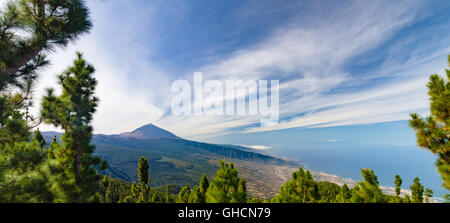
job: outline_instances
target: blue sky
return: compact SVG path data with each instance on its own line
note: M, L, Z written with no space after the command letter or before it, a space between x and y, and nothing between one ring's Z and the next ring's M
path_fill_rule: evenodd
M268 133L280 135L306 128L320 128L323 134L330 132L337 126L364 126L379 123L407 120L411 111L427 114L428 102L425 85L430 73L442 73L447 66L447 56L450 52L450 2L446 1L235 1L186 1L108 0L104 1L88 1L94 26L91 32L65 49L59 49L51 56L52 64L41 78L35 93L37 105L45 87L56 87L56 75L69 65L77 50L82 51L86 57L97 69L96 77L99 82L97 93L101 100L94 122L95 133L111 134L129 131L148 123L154 123L185 138L206 141L222 141L236 139L245 134ZM275 79L280 80L280 125L259 127L259 118L254 116L230 117L185 116L176 118L170 112L170 102L173 95L170 91L171 84L178 79L192 80L194 71L203 72L204 79ZM402 133L396 135L413 144L414 140ZM342 128L343 135L358 133ZM40 126L44 130L53 130L52 126Z

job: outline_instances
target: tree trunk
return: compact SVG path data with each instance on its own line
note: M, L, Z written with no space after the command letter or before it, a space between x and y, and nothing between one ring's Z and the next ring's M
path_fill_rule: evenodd
M77 153L75 157L75 175L77 185L79 183L80 175L80 155L78 151L77 152Z
M14 64L5 69L6 75L12 79L15 78L16 73L18 72L20 68L24 66L30 61L38 55L41 49L38 50L34 49L29 49L31 50L27 53L21 56L21 59L19 60Z
M76 153L75 156L75 164L74 162L75 169L75 181L78 186L80 182L80 150L79 146L80 147L77 141L77 139L74 143L74 149Z

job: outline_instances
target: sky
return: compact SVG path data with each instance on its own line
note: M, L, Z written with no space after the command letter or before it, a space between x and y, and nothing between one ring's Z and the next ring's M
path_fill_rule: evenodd
M153 123L182 137L195 140L223 142L254 134L281 136L302 128L321 129L320 136L332 132L335 126L367 126L408 120L411 111L428 115L429 103L425 88L430 73L443 74L447 66L447 56L450 52L450 1L400 1L320 1L273 1L269 0L239 1L180 1L115 0L91 1L87 3L94 26L90 32L64 49L58 49L50 54L51 65L41 75L34 94L36 99L34 111L38 113L40 100L46 87L53 87L57 89L56 76L72 63L76 51L82 51L85 57L97 69L94 77L98 79L97 96L101 99L93 124L95 133L112 134L131 131L145 124ZM280 80L280 124L261 127L258 116L174 116L171 112L170 103L175 94L171 92L171 84L178 79L192 80L194 72L202 72L205 80L241 79L246 80ZM414 143L414 138L393 132L407 143ZM313 137L324 142L341 139ZM256 148L271 148L263 143L255 143ZM51 126L40 125L41 130L56 130ZM386 134L381 129L373 134ZM342 127L342 134L351 132Z

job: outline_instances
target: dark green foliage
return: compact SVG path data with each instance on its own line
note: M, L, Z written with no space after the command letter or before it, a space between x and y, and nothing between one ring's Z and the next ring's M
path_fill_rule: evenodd
M438 156L436 164L438 172L439 172L444 182L444 187L450 190L450 80L450 70L446 69L446 74L447 78L446 80L437 74L431 74L429 83L427 85L431 103L430 106L430 116L424 119L418 114L411 114L411 118L409 124L416 132L418 145L430 151ZM450 54L448 57L448 62L450 67Z
M148 173L149 166L147 158L143 157L141 157L138 162L138 169L139 183L142 184L148 184L150 183L149 172Z
M0 202L33 202L37 203L46 202L52 202L55 196L53 191L52 191L49 177L51 177L49 168L46 162L46 156L42 151L38 142L34 141L30 143L24 142L18 142L11 145L9 144L0 144Z
M45 58L45 54L57 46L64 46L90 29L91 23L88 17L88 10L85 6L85 2L81 0L66 1L56 0L16 0L8 2L4 11L0 11L0 127L0 143L7 143L12 144L16 142L27 141L31 127L29 122L36 121L27 112L32 105L32 98L31 94L35 80L38 76L40 69L46 66L48 62Z
M401 189L402 181L401 177L397 174L395 177L394 183L396 187L395 188L395 194L397 195L389 197L389 202L392 203L402 203L403 199L400 197L401 193Z
M141 190L140 189L139 185L132 183L128 195L123 198L124 199L119 202L124 203L137 203L138 199L139 199Z
M246 182L244 178L242 178L244 177L240 178L238 185L238 189L236 195L235 201L233 202L240 203L245 203L247 200L247 191Z
M30 131L31 127L29 127L28 119L31 119L27 112L31 104L31 95L32 86L28 86L27 88L18 90L13 93L10 91L0 91L0 126L3 128L0 128L0 143L7 143L12 144L18 142L28 141L30 136Z
M55 136L52 141L50 145L45 151L49 160L54 159L56 158L57 154L58 151L61 145L60 144L56 139L56 136Z
M157 191L153 191L152 194L151 203L165 203L165 198L163 194L161 193L163 192Z
M402 181L401 177L398 175L395 176L395 180L394 182L396 186L395 190L397 198L398 197L400 197L401 190L400 186L401 188Z
M200 188L197 186L195 186L191 192L189 196L188 203L204 203L204 197L202 193L200 192Z
M298 171L294 172L290 181L286 182L286 184L280 188L280 193L271 200L271 202L276 203L321 203L319 202L328 203L351 203L352 191L345 183L342 187L334 183L326 182L316 182L309 171L305 171L300 167Z
M223 160L221 160L220 165L220 169L216 173L216 175L211 181L206 194L206 203L244 203L247 201L246 194L246 183L244 179L238 176L238 170L235 168L233 163L228 164Z
M205 203L206 201L206 196L207 190L209 186L209 182L207 177L205 176L207 175L202 174L202 179L201 177L200 183L198 189L198 198L196 198L197 203Z
M170 185L167 185L166 188L164 195L165 204L166 203L173 203L176 199L177 198L172 195L174 194L178 194L180 190L181 189L176 185L174 185L178 187L177 190L178 191L172 191L171 193Z
M148 173L149 166L147 158L143 157L141 157L138 162L138 167L139 185L141 192L139 198L137 202L139 203L143 203L148 202L149 197L150 187L147 185L150 184L149 171Z
M187 183L186 186L182 188L181 189L179 193L178 194L177 198L176 203L189 203L189 199L191 191L189 186Z
M292 179L285 184L285 185L280 188L280 193L272 199L272 202L277 203L309 203L317 201L319 198L318 184L314 180L312 176L309 171L309 170L305 172L300 166L299 168L300 169L292 174Z
M125 197L130 195L131 184L125 181L116 178L112 178L104 176L102 183L102 185L100 188L100 193L102 196L102 202L107 203L118 203L124 200Z
M336 197L335 202L340 203L349 203L352 196L352 191L345 183L340 189L340 191L338 195Z
M403 199L403 202L401 203L411 203L411 199L409 195L407 194L406 194Z
M444 197L443 197L446 203L450 203L450 194L445 194Z
M332 203L336 202L337 197L340 193L341 192L341 188L337 184L328 182L318 182L318 192L319 202L326 203Z
M177 194L180 192L180 187L176 185L167 185L160 187L148 188L147 195L150 198L146 200L139 200L141 195L141 189L140 185L121 180L121 179L104 176L101 184L100 189L101 201L105 203L171 203L175 202Z
M207 175L202 174L202 176L200 182L200 192L204 194L206 194L207 190L209 186L209 181L207 177L205 176Z
M44 54L58 46L65 46L70 42L91 29L91 23L88 17L88 10L85 6L85 2L81 0L62 1L60 0L21 0L9 2L4 12L0 12L0 50L0 92L10 85L21 86L29 80L37 77L36 71L41 67L47 64Z
M382 192L379 186L379 183L376 175L375 175L373 170L369 169L362 169L361 173L364 179L363 183L359 181L353 189L352 197L351 199L353 203L383 203L388 201L386 197Z
M176 196L180 191L180 187L176 185L166 185L161 187L157 187L151 188L145 182L149 183L150 179L148 176L148 172L149 166L145 157L141 157L138 166L138 174L140 177L140 183L131 183L124 181L120 179L108 177L104 176L101 183L100 192L102 202L113 203L171 203L175 201Z
M427 188L426 188L425 192L424 196L425 194L425 203L429 203L430 201L430 199L433 195L433 191L431 189Z
M411 191L411 199L412 203L423 203L423 196L424 188L420 183L420 181L418 177L416 177L413 182L413 185L410 187Z
M39 130L38 128L36 131L35 129L33 136L33 140L36 140L38 142L41 149L45 149L44 148L46 144L46 141Z

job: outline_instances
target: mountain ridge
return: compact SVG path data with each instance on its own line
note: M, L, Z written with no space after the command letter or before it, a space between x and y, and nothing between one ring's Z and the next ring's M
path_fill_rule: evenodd
M219 166L219 160L225 160L228 162L233 162L237 165L245 163L246 167L242 169L242 176L251 177L252 174L254 179L267 179L259 172L258 168L262 166L278 166L282 165L298 168L299 162L285 160L244 147L236 145L225 145L215 144L193 141L181 138L171 133L152 124L147 124L127 133L115 134L108 135L104 134L97 134L93 135L91 142L96 148L94 154L108 161L109 165L109 169L99 172L105 175L122 179L128 181L136 181L138 177L137 173L138 161L141 156L147 157L150 167L151 186L160 186L168 184L175 184L179 186L190 185L196 185L200 180L202 173L211 178L213 178ZM58 142L62 133L54 132L41 132L49 145L55 134ZM264 185L266 191L272 188L277 188L270 185ZM261 185L250 186L256 192Z

